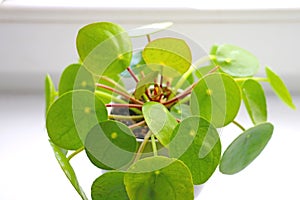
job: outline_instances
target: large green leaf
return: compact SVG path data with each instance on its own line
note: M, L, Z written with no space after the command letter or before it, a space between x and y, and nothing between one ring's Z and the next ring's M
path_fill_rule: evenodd
M166 29L173 25L173 23L171 22L162 22L160 23L155 23L142 26L128 31L130 37L139 37L149 35Z
M273 125L269 123L263 123L247 130L234 140L228 147L225 151L222 157L220 164L220 171L225 174L234 174L242 170L250 164L262 151L267 144L271 137L273 132Z
M128 196L132 200L164 200L168 199L177 200L192 200L194 199L192 178L189 169L181 161L164 157L157 156L143 159L135 163L124 176L124 180Z
M57 95L57 93L53 82L50 76L51 75L46 75L45 79L45 83L44 87L45 91L45 105L46 107L45 112L46 114L48 110L52 103L54 102Z
M171 157L177 158L185 163L190 170L192 174L194 184L201 184L207 181L211 176L217 167L219 163L221 154L221 145L219 136L217 130L208 122L204 119L199 117L193 116L195 117L189 117L183 120L175 129L172 136L172 140L169 145L169 152Z
M177 124L176 120L164 105L161 104L156 102L148 102L143 105L142 110L144 117L145 120L148 126L153 133L161 143L165 146L169 144L171 137L173 131Z
M94 181L92 185L91 192L92 200L129 200L129 198L126 191L124 183L124 174L123 172L111 171L113 172L109 172L105 173L99 177Z
M224 44L219 46L218 47L216 53L216 64L220 65L221 69L225 72L233 76L243 77L252 76L258 72L259 68L259 62L255 56L246 50L236 46L228 44Z
M49 140L55 154L55 156L61 168L64 172L67 177L75 189L81 197L84 200L88 200L88 199L79 184L75 173L73 169L65 155L61 148L57 146L52 142Z
M222 127L228 124L233 121L237 114L239 110L241 102L241 97L240 90L233 78L228 75L221 73L216 73L205 76L203 79L201 79L192 92L191 99L191 110L192 114L197 115L203 117L213 124L217 127Z
M247 110L253 123L256 124L267 121L267 109L266 100L263 88L262 87L257 81L250 79L248 79L243 83L242 88L243 99Z
M268 67L266 67L266 73L269 80L271 86L273 90L280 99L290 107L293 109L296 109L296 107L293 102L292 98L286 86L280 77Z
M116 24L108 22L99 22L90 24L80 29L78 33L76 42L77 46L77 50L81 60L82 60L85 67L93 73L98 75L107 74L116 74L120 73L126 69L129 65L131 60L132 54L132 46L131 41L127 33L123 28Z
M97 166L103 169L120 169L126 167L133 159L135 155L137 148L137 142L135 137L131 130L124 124L116 121L109 120L101 122L92 128L86 138L85 145L86 150L91 161Z
M77 90L75 91L67 92L56 100L49 109L47 116L46 123L46 127L51 141L60 147L70 150L75 150L83 146L83 142L88 132L93 126L99 122L107 119L107 111L105 106L92 92L84 90Z
M89 90L93 92L95 89L95 85L93 77L81 64L71 64L64 70L60 78L59 87L59 96L60 96L65 93L72 90L84 89Z
M162 71L163 76L171 77L175 77L185 73L191 65L192 59L191 52L189 47L184 40L179 39L175 38L161 38L153 41L149 43L144 49L142 54L145 61L151 69Z
M170 113L177 119L183 120L184 119L192 115L190 108L190 106L188 104L178 103L174 105L173 105L170 110Z

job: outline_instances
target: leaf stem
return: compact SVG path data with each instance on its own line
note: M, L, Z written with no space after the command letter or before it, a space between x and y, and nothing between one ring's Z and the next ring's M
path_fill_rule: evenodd
M138 104L106 104L106 107L121 107L136 108L142 108L142 105Z
M240 82L245 81L249 79L255 80L259 82L269 82L269 79L268 78L260 77L246 77L244 78L234 78L234 79L236 82Z
M232 121L232 123L236 125L238 127L243 131L247 130L241 125L241 124L236 121Z
M109 115L108 117L111 119L121 119L128 120L132 119L133 120L143 119L145 117L142 115L131 115L133 116L125 115Z
M151 41L150 35L148 34L146 35L148 43L152 42Z
M81 152L85 149L84 146L80 148L75 151L67 157L68 161L69 161L75 156Z
M140 146L136 154L136 156L134 160L134 163L138 161L140 158L145 147L148 142L150 137L151 137L152 133L152 132L150 129L145 136L143 141Z
M127 70L135 81L135 82L139 82L139 79L138 78L134 73L130 67L128 67Z
M154 156L157 156L158 155L157 151L156 140L155 142L155 137L152 133L151 138L151 140L153 152Z
M127 90L122 86L119 84L114 80L106 76L99 76L99 79L102 79L112 84L119 90L123 92L128 94Z

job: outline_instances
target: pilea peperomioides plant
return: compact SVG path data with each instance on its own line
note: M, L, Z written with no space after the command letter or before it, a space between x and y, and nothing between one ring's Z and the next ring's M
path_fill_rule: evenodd
M282 101L295 110L291 96L281 79L267 66L265 78L254 76L259 69L259 63L256 57L242 48L228 44L213 46L209 55L196 61L192 61L192 53L187 43L181 39L170 37L162 37L151 41L150 35L168 28L172 23L161 23L144 26L127 32L117 24L107 22L91 23L79 30L76 42L80 62L68 66L61 75L57 91L50 77L46 76L45 84L46 104L46 126L50 141L60 166L82 199L88 199L79 184L69 160L84 150L93 165L108 171L95 180L91 187L91 199L96 199L167 200L194 199L194 185L204 184L218 167L223 174L234 174L244 169L260 154L272 136L274 126L267 121L267 110L265 94L260 82L269 82L272 88ZM237 125L243 132L222 152L218 129L226 126L231 123ZM247 130L235 120L243 101L254 126ZM143 36L148 39L144 47L137 50L132 48L132 40ZM126 90L128 79L135 81L134 87Z

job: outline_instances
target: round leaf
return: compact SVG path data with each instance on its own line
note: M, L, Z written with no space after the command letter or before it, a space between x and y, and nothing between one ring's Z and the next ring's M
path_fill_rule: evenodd
M153 41L148 44L145 48L142 54L146 64L148 64L155 70L163 71L162 74L168 77L173 77L178 76L185 73L189 68L191 66L192 58L191 52L189 47L184 40L179 39L175 38L161 38Z
M107 111L105 106L94 94L89 91L83 90L78 90L66 93L57 99L50 107L47 115L46 124L47 131L51 141L60 147L70 150L75 150L82 147L84 139L88 132L93 126L99 122L107 119Z
M71 64L64 70L60 78L59 87L59 94L60 96L65 93L72 90L85 89L93 92L95 89L95 84L93 78L93 77L85 68L80 65L82 64Z
M233 121L237 114L239 110L241 102L241 97L240 90L238 86L234 80L228 75L220 73L215 73L206 76L202 79L201 79L192 92L191 99L191 110L192 114L200 116L211 122L214 126L218 127L222 127L228 124Z
M256 124L267 121L267 109L266 100L263 88L262 87L257 81L250 79L248 79L243 83L242 88L243 99L247 110L253 123Z
M180 123L175 129L172 136L172 141L169 145L169 152L171 157L177 158L185 163L190 170L192 174L193 179L193 183L197 185L206 182L211 176L215 170L219 163L221 154L221 145L219 136L217 130L208 122L204 119L196 116L187 118Z
M190 172L186 166L181 161L164 157L157 156L143 159L135 163L124 176L124 181L128 195L131 200L164 200L168 199L177 200L192 200L194 199L192 178Z
M292 98L287 88L281 78L269 68L267 66L266 68L266 73L269 80L271 86L273 90L280 99L290 107L293 109L296 109L296 107L293 102Z
M252 76L258 72L259 68L259 62L255 56L249 52L239 47L232 45L228 44L225 44L218 46L216 53L216 60L218 65L220 65L221 69L225 72L233 76L244 77L248 76Z
M127 195L124 183L124 173L120 172L112 171L114 172L108 172L102 175L93 182L91 190L91 195L93 200L102 200L104 199L109 200L129 200L128 195Z
M234 174L242 170L250 164L262 151L267 144L271 137L273 132L273 125L269 123L263 123L247 130L234 140L228 147L225 151L222 157L220 164L220 171L225 174Z
M133 159L135 155L137 148L137 142L135 137L131 130L124 124L116 121L109 121L111 120L101 122L93 127L88 134L85 143L85 147L89 157L92 162L97 166L103 169L120 169L124 167L130 163Z
M176 118L182 120L192 115L191 113L190 106L188 104L179 103L175 104L175 105L171 107L170 113Z
M137 37L149 35L166 29L173 25L173 23L171 22L162 22L160 23L155 23L146 25L133 29L129 31L128 32L130 37Z
M174 128L176 127L177 123L176 119L175 119L165 106L159 103L155 102L148 102L143 105L142 110L144 117L145 120L149 128L160 142L165 146L170 142L171 135Z
M107 74L116 74L120 73L126 69L129 65L131 60L132 54L132 46L131 41L127 33L123 28L116 24L108 22L99 22L90 24L80 29L78 33L76 42L77 46L77 50L81 60L83 61L85 67L93 73L98 75Z

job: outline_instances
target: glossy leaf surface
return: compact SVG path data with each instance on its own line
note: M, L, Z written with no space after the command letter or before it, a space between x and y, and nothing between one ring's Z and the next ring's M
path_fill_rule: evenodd
M236 46L228 44L225 44L218 46L216 53L216 64L220 65L221 69L225 72L233 76L243 77L252 76L258 72L259 68L259 62L255 56L251 53L246 50Z
M192 200L194 199L192 178L190 172L183 162L175 159L165 158L167 157L156 156L158 157L153 157L147 158L140 160L130 167L129 171L125 175L124 180L126 188L128 195L131 200L164 200L168 199L177 200Z
M129 198L126 192L126 191L124 183L124 173L122 172L113 171L111 172L107 172L102 175L95 180L92 185L91 192L92 200L129 200Z
M101 122L92 128L88 134L85 143L85 147L87 152L90 159L94 164L100 168L105 169L120 169L126 167L133 159L135 155L137 148L137 142L135 137L131 130L124 124L116 121L109 120ZM89 156L92 155L92 157Z
M139 37L149 35L166 29L173 25L173 23L171 22L162 22L160 23L155 23L142 26L128 31L130 37Z
M125 70L129 65L131 60L132 54L132 46L131 41L127 33L123 28L116 24L108 22L101 22L97 23L93 23L83 27L79 30L76 41L77 49L80 58L83 62L84 66L90 71L95 74L99 75L106 74L118 74Z
M45 103L46 107L45 112L47 113L48 110L51 104L54 102L57 95L56 96L56 91L55 86L50 76L51 75L47 75L45 78L45 83L44 87L45 93Z
M53 143L65 149L72 150L78 149L83 146L83 142L88 132L93 126L99 122L107 119L107 111L105 106L100 99L96 98L94 94L89 91L83 90L78 90L66 93L57 99L52 105L49 110L47 115L46 126L48 133L48 135Z
M143 105L142 110L144 117L145 120L148 126L153 133L162 144L166 146L170 141L171 135L173 131L177 124L176 120L168 110L166 107L159 103L155 102L148 102Z
M171 107L170 113L176 118L182 120L192 115L190 108L190 106L186 104L177 103L176 105L175 103L175 105Z
M242 88L242 94L245 105L248 112L253 123L256 124L267 121L267 109L266 100L263 88L262 87L257 81L250 79L248 79L243 83Z
M239 110L241 102L241 97L240 90L238 86L234 80L229 76L225 74L218 73L208 75L202 79L201 79L192 92L191 99L191 108L192 114L200 116L206 119L211 122L214 126L218 127L222 127L228 124L233 121L237 114Z
M237 173L242 170L246 167L260 154L267 144L271 137L273 132L273 125L269 123L263 123L247 130L234 140L228 147L225 151L222 157L220 164L220 171L225 174L233 174Z
M293 109L296 109L296 107L293 102L292 98L286 86L280 77L274 72L270 69L271 68L266 67L266 73L269 80L271 86L273 90L280 99L290 107Z
M171 157L176 158L184 162L190 170L192 174L193 179L193 183L196 185L201 184L207 181L211 176L217 167L219 163L221 154L221 145L219 136L217 130L208 122L204 119L199 117L188 117L179 124L175 129L172 136L172 141L169 146L169 152Z

